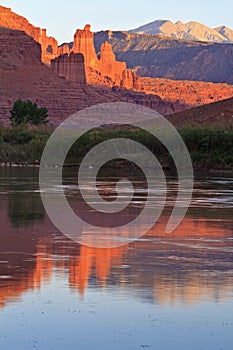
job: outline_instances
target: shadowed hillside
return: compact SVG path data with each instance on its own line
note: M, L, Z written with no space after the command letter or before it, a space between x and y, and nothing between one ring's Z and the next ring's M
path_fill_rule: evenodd
M193 126L193 125L197 126L206 125L214 127L233 128L233 98L225 100L194 108L170 115L168 118L176 127L181 127L187 125Z

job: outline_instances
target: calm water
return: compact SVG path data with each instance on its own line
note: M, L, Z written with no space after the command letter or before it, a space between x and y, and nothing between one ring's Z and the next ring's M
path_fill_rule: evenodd
M165 235L164 229L177 189L177 182L170 177L167 207L159 221L151 231L141 239L128 245L113 249L92 248L76 243L59 233L50 222L43 209L38 186L38 169L0 169L0 350L58 349L78 349L82 350L109 349L162 349L166 350L175 349L232 350L233 346L233 178L211 178L197 179L191 208L183 222L173 234ZM68 171L64 181L67 197L75 211L83 211L85 215L89 214L82 204L75 185L76 173ZM143 179L131 174L137 193L129 211L124 215L130 217L142 207L147 189ZM99 185L103 195L110 200L114 195L114 183L117 178L104 176L99 179ZM52 190L55 199L60 190L55 186Z

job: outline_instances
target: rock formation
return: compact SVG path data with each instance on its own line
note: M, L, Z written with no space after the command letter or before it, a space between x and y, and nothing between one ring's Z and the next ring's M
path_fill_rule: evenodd
M55 38L47 36L46 29L42 29L38 27L34 27L27 19L12 12L10 8L0 6L0 27L4 27L23 31L30 36L41 45L41 59L43 63L50 65L52 60L58 58L52 63L52 67L55 72L69 80L83 84L86 80L89 84L106 85L111 87L116 86L132 89L137 86L137 79L136 74L131 70L127 70L125 62L120 62L116 61L115 55L112 50L112 46L108 43L103 43L100 53L100 59L98 59L94 45L94 34L91 32L89 23L83 30L78 29L74 36L73 46L70 48L68 44L64 44L58 48L58 43ZM72 53L77 54L82 54L84 57L85 73L83 73L83 63L80 56L69 55ZM66 68L62 68L65 64Z
M65 78L68 80L78 83L82 85L86 84L86 79L84 63L84 56L80 53L76 53L76 54L72 52L70 55L68 53L61 55L57 58L51 61L51 66L53 71L60 76Z
M84 55L86 68L87 67L95 68L98 64L98 59L95 50L93 38L93 34L90 30L90 25L86 25L84 29L85 30L82 30L78 29L75 34L74 37L74 42L71 51L75 53L80 53Z
M88 83L93 84L106 85L111 87L116 86L125 88L130 89L134 89L138 88L138 82L136 73L132 70L127 69L126 63L117 61L111 45L110 43L106 42L103 43L100 50L100 58L98 58L96 52L94 44L94 35L90 29L91 27L88 23L83 30L78 29L74 36L74 40L73 45L70 50L68 44L64 44L59 47L59 54L70 53L79 53L83 54L84 58L85 70L87 81Z
M106 42L102 44L100 52L100 58L98 66L98 70L101 74L102 76L111 78L114 84L114 85L119 86L123 85L122 82L123 78L123 74L126 70L127 69L126 64L125 62L120 62L116 61L115 55L113 52L111 44L110 44ZM133 87L132 85L131 88Z
M39 36L38 41L41 45L42 51L42 62L43 62L48 65L50 64L51 59L52 59L58 55L58 43L56 39L52 37L48 37L46 33L46 29L42 29L41 31L41 35Z
M183 110L185 107L178 104L174 105L163 100L157 96L149 95L119 88L111 89L105 86L81 85L78 83L67 80L54 73L52 69L41 63L41 49L40 45L24 32L4 28L0 28L0 122L6 125L9 124L9 112L12 108L13 104L17 99L30 100L37 103L41 107L47 107L50 123L57 125L72 114L87 107L100 103L115 102L125 102L141 104L153 108L163 114L170 113Z
M36 41L41 44L41 58L42 62L48 65L50 64L51 59L55 58L58 54L58 43L56 39L52 37L48 37L46 33L46 29L42 29L38 27L34 27L27 19L11 11L11 9L6 7L0 6L0 27L10 28L17 30L21 30L30 36Z
M121 49L123 54L127 55L130 43L132 51L129 55L135 64L138 57L146 57L144 52L139 50L146 43L141 42L137 43L138 35L118 32L104 32L95 36L96 50L93 41L93 35L88 24L83 30L76 31L73 45L65 44L58 48L55 38L47 38L46 31L34 27L24 18L13 13L11 9L0 6L0 120L5 124L9 123L9 112L15 100L19 98L36 102L39 106L48 108L50 120L53 124L57 124L71 114L79 110L97 103L121 101L141 104L156 110L163 114L169 114L181 111L188 108L228 98L233 96L233 87L226 84L217 84L190 82L185 81L181 82L163 79L138 78L134 71L126 68L126 63L117 61L109 41L114 45L118 57ZM180 57L185 51L188 43L170 39L161 39L157 37L157 44L152 49L159 53L157 58L152 54L154 61L162 55L164 69L170 65L170 54L172 49L169 45L182 45L177 48ZM190 47L196 50L208 51L212 46L221 47L222 57L226 59L222 52L229 52L229 59L228 66L232 65L230 58L232 54L232 45L224 45L189 42ZM212 66L212 62L207 54L202 63L207 68L216 73ZM43 61L49 63L52 58L52 70L41 63L41 56ZM166 53L167 61L163 57L162 49ZM86 79L92 86L85 85ZM153 46L154 36L150 36ZM233 109L229 107L229 117ZM20 30L6 29L16 27ZM221 68L221 76L225 70ZM232 77L229 72L228 77ZM159 48L160 43L163 47ZM218 64L219 60L214 62Z

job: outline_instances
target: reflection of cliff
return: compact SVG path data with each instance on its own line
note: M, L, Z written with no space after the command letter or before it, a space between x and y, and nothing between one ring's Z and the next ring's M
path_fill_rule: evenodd
M231 237L233 230L233 223L230 217L226 220L217 217L216 218L217 214L212 218L205 217L204 214L199 213L197 217L195 215L195 211L193 211L192 214L187 215L181 223L178 228L168 235L166 232L166 227L169 217L169 216L164 215L160 218L158 223L149 231L147 235L151 236L174 238L201 238L207 238L209 237L215 239L223 237Z
M233 292L233 246L232 235L233 230L232 209L226 209L222 211L201 210L193 208L180 225L172 234L166 234L165 229L168 218L164 213L155 226L144 238L129 245L113 249L109 248L103 249L92 248L76 243L61 235L55 228L44 213L38 190L38 179L36 170L12 169L1 169L0 194L0 306L5 305L8 300L18 300L21 295L27 291L39 289L42 284L52 280L53 275L62 277L71 290L79 292L82 297L87 287L96 286L104 288L116 287L120 291L125 290L129 293L161 304L174 303L181 300L186 303L197 301L203 298L222 299ZM87 209L79 199L76 192L68 195L72 207L75 212L83 211L83 219L89 221ZM124 225L138 213L137 208L131 207L117 220L118 225ZM92 213L93 224L110 226L113 221ZM91 234L83 223L80 239L86 234L90 238ZM126 227L123 237L127 237L128 233Z
M221 300L232 293L233 277L231 272L233 268L232 263L232 254L228 245L224 244L223 240L212 241L187 238L183 236L185 226L187 231L194 226L188 221L184 224L179 237L179 228L175 237L150 239L146 237L143 241L138 241L129 246L113 249L100 249L81 246L59 235L55 239L51 236L44 236L40 234L41 226L35 223L32 228L17 228L7 225L9 231L1 231L0 238L0 296L1 306L4 306L7 300L18 300L23 293L29 290L39 289L42 284L51 281L53 274L59 275L68 281L71 290L77 290L82 297L86 289L91 285L98 285L107 288L113 286L141 298L161 304L175 303L181 301L187 303L192 303L205 298ZM217 238L227 238L229 232L219 228ZM50 225L46 218L43 227L43 231L51 232ZM207 225L207 221L200 221L198 226L203 228L203 233Z
M0 233L0 306L4 306L7 300L16 300L20 297L22 293L28 290L33 290L39 286L36 276L37 266L35 253L37 252L37 248L30 235L26 235L21 232L20 235L14 235L9 232L5 231Z

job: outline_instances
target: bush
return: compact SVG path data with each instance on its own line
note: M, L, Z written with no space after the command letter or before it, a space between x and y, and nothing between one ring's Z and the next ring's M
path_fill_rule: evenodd
M36 103L32 103L31 101L23 101L19 99L15 102L11 111L10 112L11 114L10 119L12 126L25 124L29 123L32 125L37 125L43 124L47 122L48 112L46 108L39 108Z
M15 128L11 129L6 130L2 137L4 142L12 144L25 144L31 141L32 137L32 133L31 132L27 130L23 130Z

